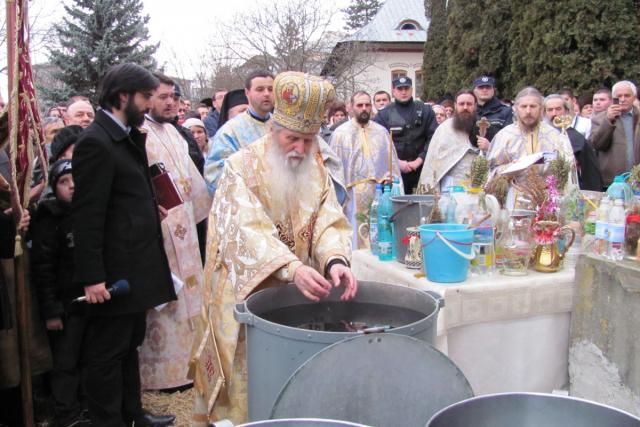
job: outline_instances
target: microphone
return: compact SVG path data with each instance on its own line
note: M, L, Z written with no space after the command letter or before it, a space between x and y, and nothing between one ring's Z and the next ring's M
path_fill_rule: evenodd
M130 292L130 287L129 282L125 279L120 279L113 283L107 290L112 297L125 295ZM74 302L79 302L86 301L87 297L85 296L81 296L71 301Z

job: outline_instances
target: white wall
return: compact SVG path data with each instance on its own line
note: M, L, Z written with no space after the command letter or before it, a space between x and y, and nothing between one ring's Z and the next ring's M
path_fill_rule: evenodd
M370 54L372 65L363 72L360 80L363 87L359 89L368 91L371 95L380 90L384 90L391 94L391 70L402 69L407 71L407 76L411 78L413 82L414 96L415 98L416 79L415 72L420 70L422 66L423 58L422 52L378 52Z

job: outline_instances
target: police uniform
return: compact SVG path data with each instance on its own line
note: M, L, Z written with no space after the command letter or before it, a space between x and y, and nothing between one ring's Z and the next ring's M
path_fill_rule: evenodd
M379 111L374 120L392 133L394 143L399 160L412 161L419 157L425 159L429 143L437 125L433 111L430 106L411 98L406 102L400 102L396 100L383 109ZM407 173L402 173L405 194L411 194L418 183L422 168L422 164L417 170ZM402 87L412 87L412 80L407 77L394 78L393 85L394 89Z
M477 107L477 115L478 119L485 117L491 123L491 127L495 130L499 130L513 122L513 112L511 107L503 104L496 96L494 96L484 104ZM475 88L482 86L490 86L495 88L495 79L488 76L481 76L474 80L473 84Z

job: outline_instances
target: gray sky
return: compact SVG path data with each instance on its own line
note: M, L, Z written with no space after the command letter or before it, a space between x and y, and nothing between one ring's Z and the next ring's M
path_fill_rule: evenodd
M165 62L167 66L166 73L172 73L171 63L175 62L174 55L181 61L186 64L191 60L196 61L203 49L215 34L214 27L215 21L223 19L228 20L238 13L268 7L271 1L286 2L284 0L143 0L144 13L149 15L150 19L148 26L152 42L161 42L160 47L155 56L161 66ZM39 11L38 26L49 26L54 23L59 22L64 14L64 10L59 2L52 0L30 0L29 5L32 15ZM327 0L328 3L334 3L337 9L347 7L351 0ZM0 74L0 84L2 94L6 94L6 74ZM47 58L45 54L41 53L32 57L34 63L44 62ZM335 25L336 29L340 29L343 25L342 14L338 13ZM6 61L6 52L0 56L2 61ZM5 14L3 0L0 13ZM70 4L70 0L63 0L65 4ZM0 48L5 50L6 46Z

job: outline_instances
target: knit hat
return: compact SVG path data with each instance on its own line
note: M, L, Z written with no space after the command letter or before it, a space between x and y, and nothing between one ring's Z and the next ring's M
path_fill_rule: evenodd
M49 171L49 183L55 195L55 193L57 184L59 180L63 175L68 174L72 172L72 161L69 159L60 159L51 165Z
M69 125L59 130L52 142L50 147L51 149L51 156L50 161L55 162L69 146L75 144L79 136L83 129L80 125Z

